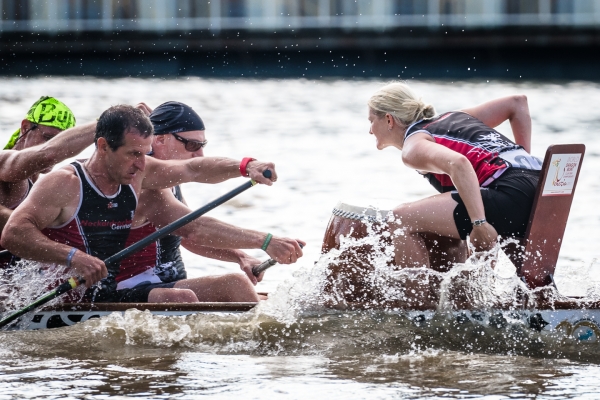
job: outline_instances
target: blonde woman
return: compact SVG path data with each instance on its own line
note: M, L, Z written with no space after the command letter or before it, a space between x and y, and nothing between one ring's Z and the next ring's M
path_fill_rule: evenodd
M369 109L370 133L375 136L378 150L391 146L401 149L403 163L421 174L441 193L424 199L401 205L394 209L396 220L393 230L400 227L402 234L395 235L395 263L403 267L430 266L428 249L424 238L437 235L443 240L465 240L468 235L477 250L491 249L499 237L524 237L542 162L529 154L531 142L531 121L526 97L518 95L501 98L470 108L436 115L433 106L425 103L404 83L396 82L387 85L375 93L368 102ZM508 119L514 136L514 142L493 129Z

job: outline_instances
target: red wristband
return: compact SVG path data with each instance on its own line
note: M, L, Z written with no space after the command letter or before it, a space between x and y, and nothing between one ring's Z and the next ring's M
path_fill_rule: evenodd
M246 157L242 159L242 160L239 167L240 172L243 177L248 177L249 175L246 168L247 168L248 163L255 160L255 159L250 157Z

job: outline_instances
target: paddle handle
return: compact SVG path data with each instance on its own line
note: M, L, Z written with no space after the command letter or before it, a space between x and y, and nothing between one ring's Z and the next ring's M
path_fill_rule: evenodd
M276 264L278 262L273 259L269 259L251 269L254 276L258 277L259 274L265 271ZM299 243L299 247L303 248L303 245Z
M261 273L277 263L274 259L269 259L258 265L252 268L252 272L254 276L258 276Z

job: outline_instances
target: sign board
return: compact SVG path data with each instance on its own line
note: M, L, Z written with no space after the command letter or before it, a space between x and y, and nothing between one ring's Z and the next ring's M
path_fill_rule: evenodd
M552 154L552 156L544 184L542 196L568 196L572 194L576 179L582 154Z

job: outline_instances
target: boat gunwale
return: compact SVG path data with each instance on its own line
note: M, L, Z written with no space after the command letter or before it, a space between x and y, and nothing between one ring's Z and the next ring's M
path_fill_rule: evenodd
M120 312L132 309L137 309L141 311L172 312L176 312L180 311L187 312L200 312L204 311L219 312L233 312L248 311L254 308L258 303L254 302L203 302L199 303L64 303L45 307L35 313L52 312Z

